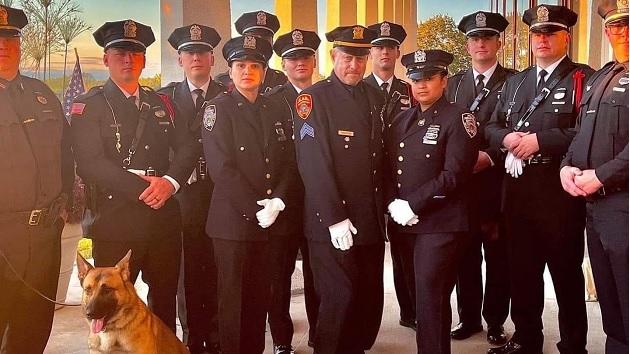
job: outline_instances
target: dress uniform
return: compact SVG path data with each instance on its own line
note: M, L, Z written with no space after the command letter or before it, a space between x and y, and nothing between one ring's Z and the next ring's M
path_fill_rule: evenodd
M303 236L303 186L298 178L299 194L298 209L291 210L292 218L298 227L296 235L291 235L286 239L279 238L271 240L272 280L272 294L269 315L270 330L275 347L275 354L288 354L293 353L291 343L294 331L292 320L290 314L291 290L291 277L294 272L298 249L302 252L303 267L305 304L309 327L309 337L311 341L315 338L316 321L318 308L318 302L314 287L312 271L310 265L307 241ZM316 32L296 29L288 33L279 36L273 47L275 53L282 58L297 58L314 56L321 41ZM295 106L295 102L299 93L298 88L288 81L283 85L277 86L265 95L279 106L285 108L286 116L289 120L287 124L293 127L296 120L300 120Z
M224 86L208 77L208 82L201 88L196 88L188 78L180 82L172 82L157 92L166 95L174 105L177 112L178 121L189 129L190 133L198 142L197 162L192 175L177 196L181 208L183 232L183 274L183 293L178 292L178 303L183 300L185 306L178 306L178 313L184 332L184 340L192 354L201 353L205 350L218 350L217 295L216 266L214 262L214 253L211 240L205 233L205 226L213 188L213 184L207 172L201 141L201 134L203 114L203 107L207 101L227 90ZM221 39L214 28L196 24L175 29L168 40L172 47L179 52L204 53L212 52Z
M468 338L471 334L482 330L481 319L483 302L483 315L488 327L488 340L493 343L503 344L505 340L503 325L509 313L509 278L507 259L507 248L500 215L501 185L503 177L503 159L500 150L489 146L484 131L496 104L505 80L517 72L503 67L497 62L483 74L472 67L461 71L449 78L447 97L450 102L464 106L474 113L478 124L478 135L480 151L491 159L493 166L474 174L467 189L470 200L471 231L463 250L458 272L457 287L457 300L460 324L450 333L454 339ZM458 26L459 30L469 38L480 37L499 37L509 23L501 14L479 11L463 17ZM485 293L482 287L482 277L481 270L482 256L481 249L483 243L486 265L486 276Z
M304 90L297 98L295 103L300 119L296 119L295 130L298 165L305 189L305 234L307 238L316 291L320 301L314 347L317 354L362 353L370 348L376 339L382 316L383 302L384 215L382 193L382 127L383 98L379 92L361 80L353 86L345 85L334 71L329 77ZM333 42L333 48L351 56L366 57L375 32L357 25L337 28L326 34L328 41ZM344 225L355 233L353 247L345 251L331 245L331 226Z
M544 70L535 64L507 80L490 122L486 127L486 135L491 147L502 148L504 139L509 132L530 132L536 134L539 150L529 159L516 162L521 171L511 173L516 179L504 174L502 207L506 223L510 265L511 299L511 316L516 330L511 340L503 347L490 349L489 353L541 353L543 344L542 315L544 304L543 272L547 264L553 280L560 312L559 317L560 341L557 346L561 353L585 353L587 325L584 297L584 282L581 266L583 258L584 203L569 197L562 189L558 175L561 160L575 134L576 111L575 102L579 102L583 80L594 72L590 67L573 62L565 56ZM533 33L551 33L568 29L577 22L577 14L563 6L542 5L525 11L523 19Z
M236 86L232 92L222 94L211 100L204 110L203 146L210 176L215 184L209 211L206 230L213 240L218 274L219 304L219 331L222 354L251 354L264 352L264 331L271 289L270 270L270 245L275 238L287 240L288 235L295 235L298 224L291 216L291 210L298 208L297 187L297 173L290 121L283 108L260 94L252 104ZM230 65L235 61L253 61L265 65L271 54L271 46L267 41L248 35L231 39L223 47L223 55ZM259 216L272 208L278 218L270 225L264 225Z
M400 309L400 325L412 328L416 327L415 313L415 279L413 269L405 269L404 264L413 264L413 250L402 248L397 239L388 234L392 263L394 284L397 298ZM385 128L389 127L394 117L410 108L415 104L411 91L411 85L393 75L386 81L373 72L365 78L365 82L377 89L381 90L386 102L384 113L384 120ZM407 36L403 27L397 24L389 22L381 22L367 27L376 32L378 36L371 42L372 46L390 46L398 49Z
M402 225L393 222L389 233L400 240L402 247L414 250L414 264L409 266L415 269L417 336L418 353L450 353L450 295L455 284L457 265L457 249L469 227L467 202L462 187L469 178L477 155L476 133L477 128L474 116L461 106L450 104L442 94L439 99L423 111L419 104L396 117L387 131L385 143L387 154L387 182L386 199L391 216L396 220L393 204L397 201L406 201L419 222ZM416 81L430 78L435 75L446 75L448 65L453 61L453 55L440 50L418 50L402 56L402 64L407 67L407 74L410 79Z
M124 92L111 78L102 86L97 86L75 100L72 107L72 128L73 146L79 175L91 188L90 207L96 215L92 229L93 251L96 266L113 266L130 248L134 255L131 267L132 283L141 271L143 279L149 286L148 303L153 312L168 326L175 331L176 294L181 252L181 222L178 202L170 197L160 209L153 209L138 199L150 184L140 176L161 176L172 184L175 190L186 183L197 155L196 143L188 133L187 126L176 121L170 104L166 104L151 88L139 87L136 93ZM155 40L151 28L131 20L104 23L94 34L95 41L107 51L113 48L131 52L143 52ZM169 149L175 150L173 159L169 160Z
M280 27L278 17L262 10L260 11L244 13L238 18L234 24L238 33L242 35L252 35L266 39L271 43L273 42L273 37ZM287 77L282 71L276 70L267 66L263 83L260 88L260 92L264 93L279 85L282 85L287 82ZM229 72L218 74L216 80L232 90L233 86L232 82L229 76Z
M587 243L602 315L603 328L607 335L606 346L606 353L628 353L628 120L628 60L624 62L612 61L594 74L586 85L586 91L582 99L578 118L579 130L571 145L561 166L573 166L583 170L594 169L597 177L603 185L601 189L587 197ZM598 12L603 17L605 26L625 26L625 37L627 42L628 24L628 7L617 1L600 1Z
M44 351L52 326L54 305L23 285L22 280L50 298L54 298L57 288L60 260L60 237L64 222L59 216L67 197L72 191L74 168L67 133L67 122L64 118L60 103L53 92L41 81L21 75L18 70L21 29L28 23L24 11L0 5L0 52L8 54L2 59L4 68L0 74L0 158L1 175L0 180L0 269L0 347L8 353L39 354ZM4 77L10 65L14 71L12 77Z

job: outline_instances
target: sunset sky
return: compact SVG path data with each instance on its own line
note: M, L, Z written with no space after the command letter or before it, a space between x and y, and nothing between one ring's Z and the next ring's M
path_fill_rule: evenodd
M156 38L160 39L160 25L159 0L80 0L85 22L92 26L91 30L84 33L71 43L71 47L77 47L81 60L81 64L84 72L90 72L96 70L103 70L102 63L102 48L98 47L92 38L92 32L102 25L105 21L115 21L130 18L152 27ZM458 20L465 14L481 9L488 9L489 0L460 0L452 9L444 9L444 0L418 0L418 20L421 21L438 13L446 13ZM232 23L242 13L261 9L270 12L274 13L274 0L239 0L232 2ZM147 49L147 65L142 76L152 76L160 72L160 43L157 41ZM62 68L63 62L63 55L57 55L52 58L53 68ZM324 14L326 5L326 0L318 0L319 13ZM323 36L325 25L325 16L320 16L320 32ZM69 59L69 67L75 64L73 54ZM453 4L456 1L448 1Z

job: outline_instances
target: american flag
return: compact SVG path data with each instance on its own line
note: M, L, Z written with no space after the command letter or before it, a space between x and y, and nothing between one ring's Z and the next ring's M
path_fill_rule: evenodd
M76 61L70 82L68 88L65 93L64 97L63 104L64 113L67 119L70 120L72 104L74 99L85 92L84 84L79 59L78 53L75 47Z

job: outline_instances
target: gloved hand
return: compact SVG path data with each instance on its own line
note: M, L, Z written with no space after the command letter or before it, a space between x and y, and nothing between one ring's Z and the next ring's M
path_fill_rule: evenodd
M285 210L285 205L283 201L279 198L275 198L271 199L265 199L257 201L257 205L265 207L256 213L256 216L259 222L259 225L263 228L267 228L271 226L275 221L281 211Z
M333 225L329 226L329 230L331 237L331 241L334 247L341 250L347 250L351 248L353 244L353 235L357 235L357 230L348 218L342 221Z
M412 226L418 223L419 221L419 217L416 215L414 215L412 219L408 222L407 221L406 226Z
M388 210L394 221L399 224L404 226L413 221L414 216L417 220L417 215L415 215L408 202L400 199L396 199L388 205ZM417 221L410 225L410 226L418 222Z

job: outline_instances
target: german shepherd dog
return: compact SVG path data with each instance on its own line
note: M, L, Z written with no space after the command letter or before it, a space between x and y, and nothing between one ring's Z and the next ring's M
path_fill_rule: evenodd
M83 289L82 298L82 303L85 316L90 326L90 334L88 339L89 354L190 354L184 345L175 335L156 315L152 313L138 296L130 279L129 263L131 255L131 250L113 267L94 267L77 252L77 262L80 282Z

